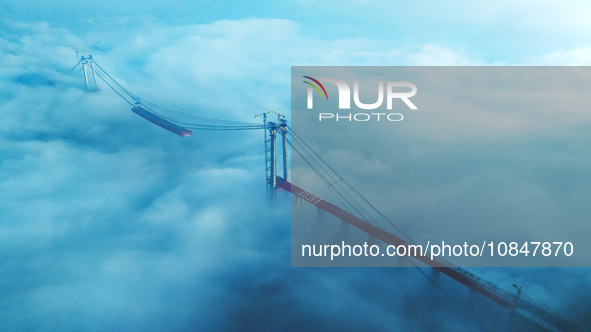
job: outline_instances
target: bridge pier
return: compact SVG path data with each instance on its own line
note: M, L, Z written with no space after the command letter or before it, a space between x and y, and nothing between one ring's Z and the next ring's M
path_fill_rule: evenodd
M431 278L434 282L438 282L440 275L440 271L439 271L435 269L431 269Z
M317 208L317 221L319 222L323 222L325 219L325 214L323 210L318 207Z

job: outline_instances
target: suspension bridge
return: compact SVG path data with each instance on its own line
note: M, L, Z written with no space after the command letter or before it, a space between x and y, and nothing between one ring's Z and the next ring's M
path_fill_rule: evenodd
M78 62L72 69L83 73L84 87L89 91L98 91L97 80L100 80L131 106L131 111L154 124L177 135L184 137L193 135L195 131L263 131L266 179L268 199L272 199L277 190L282 189L292 194L298 200L307 202L321 211L325 212L341 220L343 224L350 225L367 234L371 240L387 245L408 246L416 244L402 230L343 178L316 152L288 125L286 117L277 110L267 110L255 117L262 117L262 123L231 121L195 115L164 107L140 98L121 85L95 61L92 55L78 57ZM585 331L579 327L567 321L545 305L540 305L522 292L521 287L514 286L517 290L516 294L507 291L455 264L439 257L431 258L428 253L424 255L415 254L409 261L416 267L429 267L436 273L442 273L509 310L538 329L546 331ZM290 182L289 165L289 148L298 155L304 163L334 196L340 205L334 204ZM393 229L398 235L394 233L385 229Z

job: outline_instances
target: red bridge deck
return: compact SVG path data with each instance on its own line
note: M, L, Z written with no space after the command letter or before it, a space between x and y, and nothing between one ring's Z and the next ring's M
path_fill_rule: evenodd
M445 274L468 287L507 308L514 309L520 309L528 313L531 320L536 315L535 323L540 324L539 318L546 323L550 324L562 331L581 331L580 329L530 302L504 290L483 279L460 267L440 258L432 259L426 256L417 255L413 257L430 267ZM277 180L277 186L286 190L296 196L350 224L371 236L384 242L395 246L412 244L404 240L322 199L309 192L278 177ZM546 327L551 327L546 324Z

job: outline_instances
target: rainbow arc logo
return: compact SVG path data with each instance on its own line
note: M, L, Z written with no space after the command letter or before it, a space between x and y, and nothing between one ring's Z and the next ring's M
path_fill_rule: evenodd
M302 82L309 85L317 91L321 98L322 100L323 96L322 93L320 91L319 87L321 88L324 93L324 97L325 95L327 100L328 100L328 96L326 91L323 85L317 80L309 76L302 76L316 83L316 85L308 81L304 81Z

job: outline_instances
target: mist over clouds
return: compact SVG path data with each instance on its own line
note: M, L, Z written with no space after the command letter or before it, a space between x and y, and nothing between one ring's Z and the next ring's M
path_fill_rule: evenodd
M143 13L136 3L107 2L76 6L66 1L31 9L42 2L20 2L0 5L4 20L0 26L0 276L0 325L7 330L293 330L322 329L495 331L510 324L526 330L509 312L442 276L436 285L416 269L290 269L289 197L283 191L272 205L265 200L262 133L226 134L199 133L183 139L153 125L129 111L129 106L103 84L97 93L85 93L80 75L69 71L76 62L75 50L92 53L98 62L123 85L141 97L169 107L205 116L251 122L259 111L256 104L272 108L290 105L290 65L365 65L434 64L460 65L497 63L488 56L474 55L453 44L429 41L408 47L366 34L347 37L327 28L327 38L316 35L296 17L279 18L273 6L266 15L240 14L241 5L228 13L222 5L195 6L181 1L169 6L147 3ZM480 269L476 273L508 290L514 282L522 285L529 295L583 326L589 299L580 291L589 285L588 269ZM301 11L307 5L294 2L287 5ZM184 19L172 19L186 9Z

